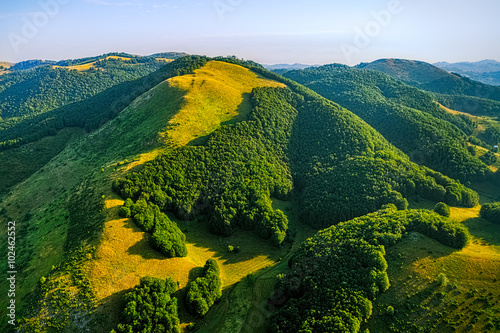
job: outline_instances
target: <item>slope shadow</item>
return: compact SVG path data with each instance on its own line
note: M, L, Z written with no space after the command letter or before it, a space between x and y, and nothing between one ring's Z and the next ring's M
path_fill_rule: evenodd
M469 230L472 236L483 240L488 244L496 246L500 246L500 225L494 224L480 217L470 218L463 222L463 223Z
M230 125L231 124L235 124L242 121L248 120L248 116L249 116L252 110L251 102L250 101L251 97L251 93L242 93L243 100L238 106L236 110L237 115L228 120L221 122L220 126ZM202 136L196 138L190 141L187 145L190 146L205 146L207 143L213 132L212 133Z
M233 264L250 260L260 256L265 256L274 261L276 261L287 253L289 249L289 244L279 248L272 245L270 240L266 240L259 237L256 231L248 231L236 228L233 236L225 237L211 233L209 230L208 222L204 221L200 222L192 221L176 221L181 230L190 230L185 233L186 237L186 243L198 248L202 251L211 251L215 253L212 257L222 261L226 264ZM230 246L237 250L230 251Z

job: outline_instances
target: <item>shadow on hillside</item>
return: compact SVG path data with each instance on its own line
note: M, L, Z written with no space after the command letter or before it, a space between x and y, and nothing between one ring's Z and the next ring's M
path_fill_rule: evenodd
M164 256L160 253L154 250L151 246L149 242L150 235L144 232L144 238L139 241L127 249L127 253L131 255L138 255L144 259L149 259L164 260L169 258Z
M251 93L243 93L243 99L242 103L238 106L236 111L237 115L230 119L226 121L220 123L220 126L228 125L237 123L248 119L248 117L252 110L250 99L251 97ZM207 143L212 134L212 133L206 135L198 137L190 141L186 146L206 146Z
M113 294L101 300L100 304L93 315L93 322L92 328L96 331L105 332L109 332L113 329L115 329L120 320L121 314L125 305L123 299L124 295L131 291L133 289L128 289Z
M211 233L207 221L198 222L196 221L178 221L178 225L181 230L189 230L185 232L186 238L186 242L201 252L208 251L215 252L213 257L222 261L226 264L233 264L250 260L260 256L265 256L275 261L284 256L289 250L289 245L284 245L281 249L272 245L270 240L266 240L259 237L256 231L246 231L239 228L235 228L235 232L233 236L225 237ZM233 251L229 251L232 247Z
M483 240L489 244L496 246L500 246L500 225L493 224L482 218L478 217L476 218L472 218L465 221L463 223L469 230L472 235L477 238Z

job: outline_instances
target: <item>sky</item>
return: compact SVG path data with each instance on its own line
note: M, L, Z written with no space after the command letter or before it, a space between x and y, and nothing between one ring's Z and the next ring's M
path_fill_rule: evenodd
M500 0L311 0L307 1L257 0L21 0L3 2L0 11L0 61L17 62L30 59L58 60L80 58L114 52L123 52L141 55L173 51L212 56L231 55L265 64L288 63L322 64L329 63L342 63L352 65L384 58L403 58L432 62L445 61L452 62L491 59L500 60Z

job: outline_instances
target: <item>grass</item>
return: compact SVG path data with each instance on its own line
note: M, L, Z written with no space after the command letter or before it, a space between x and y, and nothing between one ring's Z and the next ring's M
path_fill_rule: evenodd
M161 61L170 62L174 61L174 59L162 58L155 58L156 60Z
M2 228L9 221L15 221L18 229L17 240L17 261L24 266L18 270L18 292L16 296L18 311L25 304L30 293L37 285L40 278L49 274L52 266L59 264L64 258L64 250L69 222L68 218L67 199L77 186L86 178L90 178L96 191L100 193L110 192L110 177L116 168L120 167L118 162L138 155L138 160L120 166L124 168L132 167L133 163L144 162L155 157L165 145L164 141L159 139L158 134L172 116L180 107L183 93L164 83L159 85L137 99L115 119L104 125L101 129L72 142L58 155L24 181L16 185L1 197L0 208L5 209L0 217ZM0 301L0 315L4 318L7 298L2 297ZM0 243L5 248L6 240L6 233L0 233ZM0 290L6 290L6 280L0 280ZM0 322L0 331L4 330L6 323ZM49 144L51 139L47 138Z
M55 68L62 68L70 70L84 71L94 68L94 63L95 65L96 61L92 62L79 65L65 66L61 66L55 65L51 67Z
M108 56L107 55L106 60L109 59L116 59L126 61L128 61L132 59L128 57L114 56Z
M237 121L245 119L251 109L249 95L254 87L269 86L285 86L280 83L262 78L253 72L238 65L215 61L210 61L203 68L196 70L194 74L177 77L169 79L171 86L185 91L184 103L180 111L174 116L170 122L171 127L166 135L177 145L185 145L196 139L207 135L219 127L222 123L230 120Z
M148 234L144 233L129 219L122 219L116 213L123 201L108 189L105 194L106 198L107 219L104 231L96 252L96 260L89 262L86 268L90 279L102 304L98 311L111 318L110 324L117 323L121 304L120 296L129 289L138 284L141 277L148 275L163 278L170 277L179 282L179 288L184 288L207 259L214 258L221 268L221 276L225 296L231 291L235 285L249 274L256 273L274 265L286 253L286 249L279 249L260 239L252 232L239 231L237 235L225 238L215 236L209 232L207 223L192 221L177 221L180 228L185 231L187 239L188 256L184 258L175 258L167 259L152 249L148 243ZM170 125L160 133L159 146L172 144L176 145L187 144L193 140L209 133L220 126L222 122L237 121L245 118L251 108L248 98L253 87L266 85L275 86L280 84L261 78L241 66L212 61L194 74L170 79L153 90L175 91L177 109L171 106L164 112L170 116L163 119L163 123ZM144 162L153 158L158 150L135 157L133 162L118 167L121 163L112 164L107 167L119 168L115 176L137 169ZM131 106L142 114L147 107L158 110L159 102L167 100L164 96L156 101L154 91L151 97L143 96ZM184 327L189 323L196 320L183 309L183 299L181 296L181 317ZM240 253L231 253L227 250L229 245L240 247ZM129 135L128 129L116 136ZM159 124L157 119L151 124ZM212 96L220 96L215 100ZM111 329L112 325L103 329ZM181 110L176 113L171 110ZM229 304L227 298L224 304ZM219 318L225 320L225 315Z
M463 223L468 227L473 237L472 242L462 250L458 251L445 246L418 233L413 233L395 246L387 249L388 272L392 287L374 302L374 314L365 326L372 332L489 332L500 311L500 290L498 290L498 281L500 269L500 227L478 217L480 206L472 208L451 207L451 218ZM387 306L393 306L396 311L394 316L386 315ZM438 283L444 276L449 281L447 285ZM419 205L425 206L426 202L420 202Z

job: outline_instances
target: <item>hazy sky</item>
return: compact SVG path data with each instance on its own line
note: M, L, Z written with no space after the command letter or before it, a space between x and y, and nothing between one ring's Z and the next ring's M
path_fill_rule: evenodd
M30 59L47 59L58 60L96 55L117 51L144 55L166 51L182 51L193 54L218 55L232 55L266 64L279 63L296 63L319 64L336 62L353 64L391 57L423 60L428 62L445 61L475 61L485 59L500 60L500 1L496 0L313 0L306 1L254 0L21 0L3 2L0 8L0 61L15 62Z

